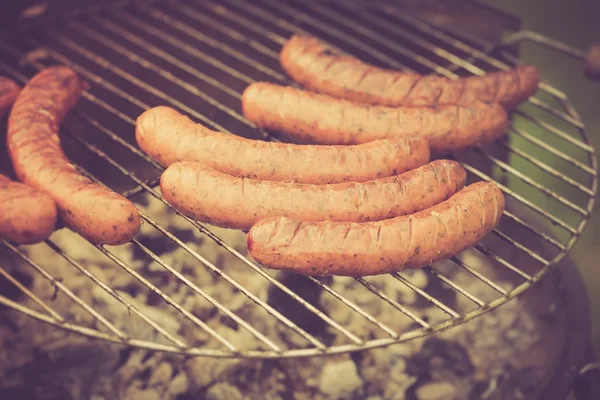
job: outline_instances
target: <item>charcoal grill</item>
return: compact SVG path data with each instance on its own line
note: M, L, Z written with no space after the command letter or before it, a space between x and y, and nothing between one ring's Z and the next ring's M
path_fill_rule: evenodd
M417 297L440 310L436 317L425 316L388 292L370 277L354 279L363 292L350 298L340 285L334 286L331 280L280 275L253 262L243 249L220 237L222 231L186 218L162 200L157 184L162 168L135 146L134 127L136 117L149 107L165 103L213 129L257 139L277 140L273 132L259 130L241 116L240 101L242 89L258 79L293 85L278 64L278 50L292 33L311 33L340 50L380 66L436 74L451 78L505 69L520 62L509 49L435 27L390 5L341 2L294 2L229 0L224 2L192 0L137 3L124 2L65 17L6 37L0 45L0 71L23 83L37 71L52 64L64 64L74 69L91 84L77 107L66 120L62 132L65 149L81 173L124 194L140 206L145 229L153 234L139 237L121 248L85 244L85 251L132 276L182 320L211 337L213 345L192 344L108 284L81 259L82 239L72 232L60 232L41 246L52 250L56 258L36 258L29 248L2 242L3 262L0 273L24 294L19 300L0 294L1 304L35 319L86 336L135 347L196 356L259 358L303 357L368 349L423 337L465 323L508 302L534 285L569 252L587 223L597 194L597 160L582 121L562 90L543 80L538 93L513 113L508 138L481 149L461 152L454 155L467 169L470 180L496 181L508 200L502 223L487 239L453 259L422 268L432 282L469 300L472 307L460 311L448 305L438 291L418 285L409 271L392 274L384 278L414 291ZM153 337L140 337L119 327L69 287L65 275L80 274L154 330ZM164 288L175 281L184 286L223 316L223 323L234 323L256 340L254 346L239 348ZM64 296L89 313L90 319L81 322L60 314L53 308L53 298L27 287L7 264L9 260L46 278L56 295ZM244 296L246 305L260 310L250 319L207 293L208 282L193 281L188 268L206 269ZM266 280L289 307L283 308L265 300L231 272L228 261L240 263L259 280ZM371 328L365 333L356 332L312 301L316 292L329 296ZM166 228L146 205L147 197L196 232L191 236ZM371 314L365 304L380 304L390 309L390 318L407 319L407 329L399 332ZM260 330L268 322L297 337L296 345L283 345ZM184 267L166 262L163 256L166 247L183 249L192 261ZM132 264L128 253L135 253L160 271L160 280ZM222 257L214 261L198 247L200 241L214 241ZM476 294L448 276L450 270L463 274L465 280L483 288ZM333 334L326 339L311 333L311 323L325 324ZM58 260L71 267L57 273L51 266ZM303 281L301 291L293 282Z

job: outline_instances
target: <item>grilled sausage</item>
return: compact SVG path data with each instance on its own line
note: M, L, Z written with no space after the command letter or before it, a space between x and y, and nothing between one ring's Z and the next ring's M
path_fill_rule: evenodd
M509 110L527 99L536 92L540 79L539 71L533 66L522 66L505 71L489 73L483 76L474 76L455 80L435 75L421 75L379 68L365 63L353 57L334 54L328 46L313 37L294 35L285 43L280 54L280 64L292 79L309 89L336 97L374 105L397 106L469 105L478 100L500 103Z
M382 140L354 146L332 146L300 145L268 142L246 139L238 136L212 131L182 115L172 108L160 106L148 110L138 117L136 127L136 139L139 147L165 167L179 161L187 161L203 163L221 172L240 177L276 181L290 180L299 183L324 184L351 181L360 182L399 174L427 163L430 156L429 145L424 138L402 138L391 140Z
M585 60L585 68L584 72L586 77L593 80L600 80L600 43L596 43L589 49L586 55Z
M57 203L60 218L67 226L94 243L116 245L129 241L139 230L140 220L137 208L128 200L79 174L69 162L60 145L58 133L60 124L66 115L77 103L84 85L75 72L62 66L48 68L39 73L29 81L19 95L9 115L7 144L14 168L18 179L34 188L47 192Z
M247 244L250 255L257 261L271 268L292 271L300 274L318 276L333 275L362 276L389 273L407 268L415 268L454 256L475 244L492 230L497 224L504 209L504 196L494 183L479 182L465 188L444 202L414 214L376 222L357 223L341 222L307 222L281 217L274 217L262 220L251 228L247 237Z
M362 183L351 182L327 185L316 185L282 182L262 181L233 177L201 164L185 162L174 163L162 174L160 187L164 198L173 206L188 216L200 221L226 228L248 229L261 219L272 216L285 216L306 221L373 221L412 213L443 201L464 186L466 173L459 163L448 160L438 160L398 176L385 178Z
M55 229L57 214L55 202L46 194L21 183L13 181L0 173L0 239L8 240L18 244L31 244L40 242L48 238ZM19 85L7 77L0 77L0 119L4 118L9 112L21 89Z
M56 205L50 196L21 183L14 182L0 173L0 238L20 244L29 244L38 243L48 238L55 229L57 214Z
M478 102L469 106L411 107L393 108L360 104L298 89L260 82L252 84L244 91L242 98L242 106L245 117L257 125L270 130L282 131L291 136L324 144L358 144L384 138L411 137L424 137L428 139L432 152L441 154L491 141L504 134L508 123L507 113L499 104Z
M14 102L20 91L20 86L9 78L0 75L0 119L3 119L8 113L11 107Z

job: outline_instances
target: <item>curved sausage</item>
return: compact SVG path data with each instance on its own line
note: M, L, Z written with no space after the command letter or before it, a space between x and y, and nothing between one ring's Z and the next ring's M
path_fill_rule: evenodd
M59 216L67 226L93 243L115 245L130 241L139 230L140 220L137 208L127 199L79 174L69 162L60 145L58 133L60 124L66 115L77 103L84 85L75 72L63 66L49 67L37 74L28 82L18 97L9 115L7 144L14 168L18 179L34 188L48 193L57 203Z
M3 119L8 113L11 107L18 95L21 89L19 85L12 80L4 76L0 76L0 119Z
M292 79L309 89L336 97L375 105L396 106L469 105L478 100L500 103L508 109L513 108L530 97L537 91L540 80L539 71L533 66L520 66L506 71L492 72L482 76L472 76L455 80L435 75L422 75L378 68L363 62L353 57L337 55L325 44L313 37L294 35L284 45L280 54L280 62L283 68Z
M398 176L385 178L362 183L343 183L327 185L315 185L286 182L259 181L226 175L201 164L182 162L172 164L162 175L160 185L163 196L171 205L190 217L213 225L227 228L248 229L261 219L272 216L285 216L306 221L368 221L384 219L415 212L444 200L464 186L466 174L462 166L457 162L448 160L438 160Z
M494 183L479 182L465 188L444 202L414 214L381 221L361 223L335 222L307 222L281 217L264 219L251 228L247 236L247 244L250 255L257 261L271 268L291 271L305 275L321 276L330 275L361 276L389 273L408 268L415 268L454 256L477 243L496 226L504 209L504 196Z
M31 244L38 243L48 238L55 229L57 214L56 204L51 197L44 193L18 182L14 182L0 173L0 238L20 244Z
M391 140L382 140L354 146L333 146L301 145L253 140L210 130L169 107L159 106L148 110L138 117L136 127L136 139L140 148L165 167L179 161L200 162L221 172L240 177L263 180L280 181L289 180L299 183L324 184L351 181L360 182L399 174L427 163L430 156L429 145L424 138L402 138Z
M428 139L432 152L441 154L491 141L505 134L508 123L507 113L500 104L477 102L469 106L411 107L392 108L360 104L298 89L260 82L251 84L244 92L242 98L242 106L245 117L257 125L267 129L284 132L291 136L324 144L358 144L384 138L411 137L424 137Z

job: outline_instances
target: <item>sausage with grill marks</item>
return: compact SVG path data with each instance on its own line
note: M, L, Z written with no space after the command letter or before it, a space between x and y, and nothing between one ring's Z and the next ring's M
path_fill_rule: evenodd
M12 80L4 76L0 76L0 119L3 119L9 112L11 107L18 95L21 89L19 85Z
M0 173L0 239L8 240L18 244L31 244L40 242L48 238L55 229L57 215L56 204L48 195L18 182L14 182ZM11 107L21 90L20 86L10 79L5 77L0 77L0 119L8 115Z
M378 68L363 62L353 57L335 54L327 45L314 37L294 35L284 45L280 54L280 62L283 68L292 79L309 89L336 97L376 105L395 106L469 105L478 100L499 103L508 109L513 108L533 95L538 88L540 77L539 71L533 66L520 66L506 71L492 72L485 75L460 78L455 80L435 75L422 75Z
M14 182L0 173L0 238L20 244L32 244L40 242L48 238L55 229L57 214L56 204L49 195L21 183Z
M476 244L496 226L504 209L504 196L494 183L480 182L468 186L445 201L434 206L411 215L402 216L382 221L361 223L339 222L309 222L282 217L274 217L261 220L251 228L247 236L247 244L250 255L257 261L273 269L285 270L305 275L319 276L332 275L361 276L389 273L399 271L405 268L416 268L449 258Z
M140 148L165 167L179 161L186 161L203 163L221 172L240 177L263 180L280 181L289 180L299 183L324 184L350 181L359 182L396 175L427 163L430 156L429 145L424 138L403 138L384 140L353 146L335 146L301 145L253 140L210 130L169 107L159 106L148 110L138 117L136 127L136 139Z
M384 219L415 212L443 201L464 186L466 177L465 169L458 163L450 160L438 160L400 175L359 183L353 182L325 185L300 184L288 182L261 181L235 177L222 173L202 164L183 162L174 163L166 169L161 178L160 187L165 200L186 215L199 221L226 228L248 229L261 219L273 216L285 216L306 221L368 221Z
M408 107L383 107L356 103L290 87L281 86L269 83L259 82L246 87L242 97L242 107L245 117L257 125L266 129L284 132L290 136L323 144L360 144L383 138L414 137L423 137L428 140L432 152L442 154L492 141L505 134L508 123L507 113L501 105L493 103L476 102L468 106Z
M84 88L84 84L75 72L64 66L48 67L34 76L26 85L18 96L9 116L7 143L14 169L19 180L36 189L46 192L57 204L60 219L70 228L92 242L99 244L119 245L131 240L139 230L140 222L139 212L132 202L79 174L63 152L58 135L59 127L67 113L75 106Z

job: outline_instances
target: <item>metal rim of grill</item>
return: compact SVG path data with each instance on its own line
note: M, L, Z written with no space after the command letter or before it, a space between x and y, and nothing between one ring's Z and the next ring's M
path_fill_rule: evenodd
M166 103L211 128L231 133L226 124L242 125L257 138L276 140L267 133L256 129L229 104L239 103L241 89L258 78L278 83L293 84L278 66L278 50L291 33L312 33L343 51L388 67L452 77L468 74L480 75L491 69L504 69L520 61L506 51L437 29L390 6L360 6L344 2L281 3L271 0L250 3L239 0L219 2L192 0L155 2L145 5L120 4L78 21L67 19L61 24L51 24L48 29L0 42L0 71L23 83L42 67L59 62L71 67L92 84L81 101L99 108L130 126L130 132L117 132L81 110L79 104L68 118L76 118L95 134L110 138L132 157L159 172L163 169L130 142L136 116L149 107ZM530 288L567 254L585 227L595 202L597 161L584 125L564 93L543 81L538 94L512 114L530 129L511 126L508 140L494 145L510 155L507 160L483 150L470 150L468 157L479 157L489 165L490 173L461 160L473 179L498 181L509 202L503 219L534 236L542 243L541 248L530 248L499 228L490 234L529 259L528 265L515 265L490 246L479 244L469 251L485 257L497 268L509 271L521 282L506 290L459 256L452 259L456 267L497 293L495 300L484 301L430 266L423 269L430 278L470 300L476 308L462 315L400 273L389 275L444 312L447 318L432 325L370 283L368 277L355 279L376 301L385 302L401 314L413 320L416 328L398 333L319 279L307 278L316 286L364 318L364 323L376 326L385 337L373 339L359 337L272 277L269 270L253 262L204 226L183 216L192 226L256 272L256 279L266 279L332 328L347 342L329 347L227 275L227 268L217 267L142 211L142 219L168 240L183 248L197 261L197 268L208 268L289 329L303 337L308 346L297 348L281 348L248 322L205 293L201 285L186 278L185 274L163 261L153 250L136 239L131 244L256 338L261 348L241 351L121 259L107 246L95 246L104 256L149 288L199 329L203 329L223 345L217 349L189 346L124 299L50 238L45 245L147 323L170 344L138 339L127 335L70 290L60 279L47 272L43 264L27 256L23 249L2 241L3 251L15 255L91 315L103 330L64 319L50 304L18 282L0 265L0 273L44 311L38 311L0 295L0 304L39 320L90 337L148 349L201 356L264 358L313 356L373 348L426 336L466 322L496 308ZM62 133L136 185L124 193L135 202L138 195L146 193L164 203L157 189L157 178L143 179L74 130L65 128ZM193 102L171 95L129 72L128 67L165 81ZM51 62L23 58L28 51L42 47ZM556 192L528 174L533 170L562 189ZM543 222L533 224L520 215L524 208L534 212ZM229 86L210 73L214 70L237 82L236 87ZM117 65L102 55L110 52L120 60ZM126 107L111 105L110 97L119 98ZM226 64L233 59L248 71ZM196 64L185 62L177 53L195 60ZM94 176L76 164L80 171L98 182ZM204 46L216 50L212 55L200 49ZM170 66L167 70L152 59ZM544 136L529 131L538 128ZM207 34L200 27L219 34ZM108 74L119 82L102 77ZM156 100L146 104L146 96ZM201 91L197 86L211 87Z

